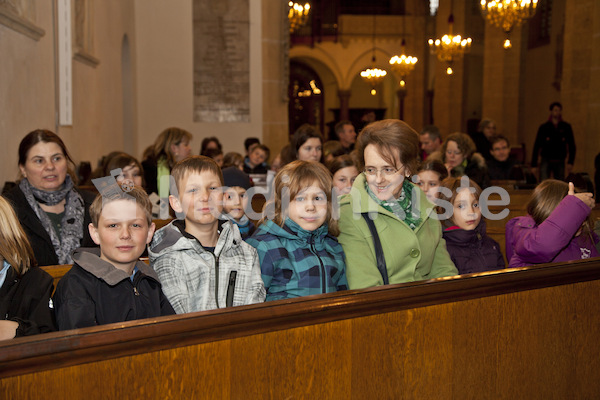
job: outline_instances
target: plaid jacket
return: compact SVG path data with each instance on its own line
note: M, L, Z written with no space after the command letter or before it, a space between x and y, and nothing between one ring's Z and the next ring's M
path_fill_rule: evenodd
M204 249L196 239L182 233L184 226L181 221L173 221L155 234L149 249L150 264L156 272L162 285L163 291L178 314L226 307L228 290L233 295L231 305L235 306L263 302L265 298L265 289L261 278L258 257L255 249L242 241L238 228L230 222L226 222L221 226L221 230L214 254Z
M341 246L334 237L328 235L328 226L324 225L312 232L307 231L288 218L282 227L269 220L258 228L252 237L248 238L247 242L258 250L261 266L262 276L267 292L267 301L288 298L346 290L348 286L345 271L345 257Z

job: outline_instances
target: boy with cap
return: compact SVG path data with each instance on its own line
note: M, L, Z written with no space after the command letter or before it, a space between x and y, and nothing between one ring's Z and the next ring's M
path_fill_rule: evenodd
M226 190L224 194L224 214L227 218L238 226L241 235L244 240L253 234L255 228L253 222L246 216L245 211L248 205L248 198L246 191L252 186L248 175L241 171L235 167L229 167L222 170Z

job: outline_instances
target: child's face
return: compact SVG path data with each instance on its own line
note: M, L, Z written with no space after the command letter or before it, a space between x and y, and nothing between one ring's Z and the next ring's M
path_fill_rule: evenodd
M263 149L257 148L252 151L249 155L249 160L250 164L254 167L258 165L261 165L266 159L266 153Z
M316 181L311 186L301 191L290 201L289 210L289 217L302 228L307 231L313 231L317 229L325 223L327 215L327 211L328 201L326 193L319 187Z
M453 206L453 214L452 221L460 228L466 230L473 230L478 226L481 219L481 212L478 201L475 198L474 194L470 192L466 187L465 189L460 190L455 199Z
M336 189L339 196L340 195L350 193L351 188L358 174L357 168L353 166L342 168L335 172L333 176L333 185Z
M178 198L172 195L168 197L172 208L179 213L184 212L186 223L198 224L200 225L215 224L222 211L223 192L221 186L221 182L218 176L211 171L205 170L200 173L192 172L184 176L182 184L177 186L180 192Z
M100 246L101 258L119 268L129 272L133 265L137 261L152 238L155 228L154 222L149 226L144 210L133 201L127 200L116 200L110 202L103 207L96 228L90 222L89 229L91 237L96 244Z
M224 212L228 214L236 220L240 220L244 216L246 207L248 203L248 199L246 195L246 189L237 186L228 189L224 195Z
M423 191L426 195L428 200L433 203L434 199L439 196L439 191L435 190L440 184L439 174L433 171L426 170L418 173L419 180L418 185Z
M128 181L133 182L134 185L141 187L142 185L142 178L139 167L136 166L135 163L133 163L123 168L122 169L122 174L117 177L117 180L119 183Z
M224 162L224 156L223 154L219 154L215 156L214 155L213 159L217 164L220 167L222 167Z

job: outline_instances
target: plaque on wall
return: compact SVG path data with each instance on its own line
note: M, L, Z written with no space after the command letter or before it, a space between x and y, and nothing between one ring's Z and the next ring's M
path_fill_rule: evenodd
M250 122L249 100L250 82L249 55L249 0L193 0L194 91L194 122Z

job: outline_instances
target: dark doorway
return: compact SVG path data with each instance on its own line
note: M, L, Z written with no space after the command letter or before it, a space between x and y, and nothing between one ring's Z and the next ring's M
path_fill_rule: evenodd
M323 86L320 78L315 71L306 64L296 61L291 61L290 66L290 81L288 89L289 103L289 132L291 136L298 127L305 123L315 125L323 134L324 122L324 115Z

